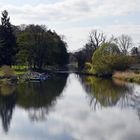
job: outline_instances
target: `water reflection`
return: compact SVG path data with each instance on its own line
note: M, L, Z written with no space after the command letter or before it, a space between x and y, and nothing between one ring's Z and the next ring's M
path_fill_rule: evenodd
M21 107L25 109L29 112L29 116L32 121L39 121L43 120L47 118L47 115L50 109L55 105L56 101L57 98L59 97L63 90L65 86L67 78L67 75L62 76L64 77L57 76L53 77L45 82L34 82L24 83L19 85L16 91L18 93L18 97L17 104Z
M4 131L9 133L1 133L0 136L3 140L11 140L12 137L15 140L47 140L91 140L95 139L100 140L139 140L140 136L139 129L140 131L140 125L138 116L140 108L140 86L135 84L130 84L119 81L107 80L102 79L98 79L91 77L80 77L77 75L71 74L67 80L67 75L57 76L52 77L45 82L39 83L23 83L17 86L13 91L13 93L0 95L0 115Z
M100 109L103 107L107 107L116 106L120 107L122 109L126 108L131 107L136 110L136 112L140 120L140 95L139 91L135 91L134 88L134 84L130 84L116 79L104 79L92 77L86 77L82 76L81 75L80 80L85 90L88 94L89 95L88 97L90 106L95 110ZM136 83L135 86L136 88Z
M134 88L133 85L126 83L125 82L113 79L114 80L108 79L104 79L92 77L86 77L82 76L81 75L80 80L84 88L88 94L89 96L89 102L90 106L91 106L96 110L98 108L113 106L119 105L122 108L127 107L130 102L130 97L134 97L134 93L133 92Z
M0 95L0 115L2 122L3 128L5 132L8 132L8 129L10 125L10 121L11 121L14 108L16 103L16 98L17 100L16 94L12 93L14 94L12 94L8 96L6 96Z
M12 120L13 111L16 105L26 110L29 114L29 118L33 121L38 121L45 120L50 109L52 109L56 102L56 99L59 97L63 90L65 86L67 79L67 75L62 76L64 77L56 76L55 76L49 79L45 82L34 82L22 83L17 86L17 88L15 85L11 85L7 84L1 85L0 90L0 115L2 122L3 128L5 132L8 132L8 127L9 129L11 118Z
M13 112L16 102L16 94L14 94L14 93L16 86L15 84L12 84L8 81L6 80L0 83L0 115L2 122L3 128L5 132L8 132L8 129L10 125L10 120L11 122Z
M8 82L4 82L0 84L0 95L6 96L10 95L14 92L16 88L16 84L13 84Z

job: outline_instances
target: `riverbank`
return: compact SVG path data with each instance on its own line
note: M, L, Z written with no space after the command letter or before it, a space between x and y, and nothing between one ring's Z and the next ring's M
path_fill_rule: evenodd
M90 76L100 77L105 78L112 78L110 77L121 80L128 82L133 82L140 83L140 73L137 69L137 71L131 70L132 71L119 72L119 71L114 73L112 76L112 74L110 75L106 74L108 75L103 74L105 75L94 74L96 73L90 73L85 70L71 70L67 68L59 69L61 68L56 68L52 67L54 68L45 69L40 71L41 70L34 70L34 71L42 73L57 74L68 74L73 73L81 75ZM11 68L6 66L6 68L0 69L0 79L2 79L10 77L10 79L21 79L22 75L26 74L28 70L25 66L25 69L24 67L20 67L20 70L19 67L15 67L15 66ZM4 73L7 75L12 75L10 76L5 76Z
M113 78L121 80L128 82L135 82L140 84L140 72L136 71L132 71L118 72L120 71L113 73L115 74L107 74L101 75L93 73L90 73L86 71L70 71L68 70L64 71L58 70L56 71L51 71L52 73L59 74L68 74L73 73L81 75L90 76L105 78Z
M90 73L81 71L76 72L76 74L84 75L91 76L99 77L104 78L109 78L116 79L128 82L134 82L140 84L140 71L136 70L132 70L130 71L126 71L122 72L118 71L113 74L107 75L109 74L105 75L102 75Z
M140 73L138 72L131 71L128 71L124 72L115 72L112 77L115 78L129 82L135 82L140 84Z

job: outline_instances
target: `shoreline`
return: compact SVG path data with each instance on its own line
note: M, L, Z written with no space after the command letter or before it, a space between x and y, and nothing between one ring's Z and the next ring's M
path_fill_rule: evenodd
M136 83L140 84L140 73L137 73L133 71L126 71L124 72L115 72L112 77L113 78L125 81L127 82Z
M121 72L122 71L116 71L114 74L110 75L101 75L85 72L87 71L82 71L74 70L76 71L70 70L44 70L41 72L45 72L49 74L69 74L73 73L86 76L93 76L99 78L110 78L115 79L113 78L128 82L132 82L130 83L134 82L140 84L140 72L135 72L134 70ZM19 80L23 74L24 75L27 71L22 72L18 71L15 71L15 75L7 77L0 75L0 80L7 78L9 79L13 79L15 80L18 76Z

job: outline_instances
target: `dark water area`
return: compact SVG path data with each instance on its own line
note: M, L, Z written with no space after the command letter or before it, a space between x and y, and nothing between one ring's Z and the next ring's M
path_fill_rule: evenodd
M73 74L66 75L54 76L44 82L30 82L22 83L18 85L14 86L0 85L0 139L3 140L68 140L136 140L140 140L140 85L132 83L126 83L118 80L104 79L99 79L89 76L81 76Z

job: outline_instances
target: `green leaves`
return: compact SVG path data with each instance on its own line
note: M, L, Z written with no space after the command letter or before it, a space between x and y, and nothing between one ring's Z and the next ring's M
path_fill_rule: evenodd
M68 55L66 47L66 43L62 40L60 36L56 34L56 33L49 30L44 29L44 26L34 25L29 25L19 34L17 38L17 42L19 50L18 54L18 59L21 59L20 62L22 59L22 57L24 54L27 59L27 63L32 67L42 69L42 67L46 66L47 65L63 65L67 63L68 61ZM25 63L24 60L23 62ZM21 58L20 57L21 55ZM18 60L17 61L18 63Z
M130 56L126 56L121 54L118 47L117 46L117 45L109 43L104 43L101 47L97 49L93 55L92 60L93 70L96 74L101 75L111 75L114 71L119 70L124 70L128 68L133 61L131 57Z

